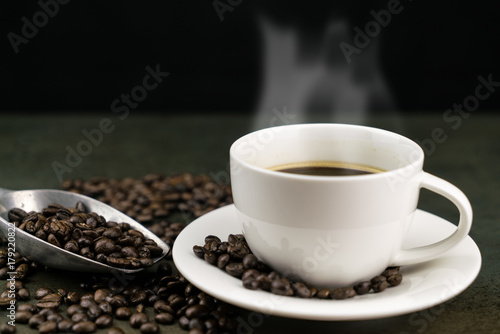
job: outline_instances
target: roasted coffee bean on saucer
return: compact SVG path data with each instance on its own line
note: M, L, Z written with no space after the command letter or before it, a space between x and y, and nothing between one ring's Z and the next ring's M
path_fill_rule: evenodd
M193 252L198 257L226 272L230 275L241 279L243 287L253 290L264 290L278 295L289 296L294 296L302 298L336 299L338 300L350 298L368 293L372 291L376 293L383 291L387 288L399 285L403 278L398 267L389 267L384 272L368 281L362 282L350 287L331 289L311 287L303 282L292 281L272 270L251 253L250 249L242 234L229 234L227 241L222 241L216 236L210 235L205 238L205 245L193 245Z

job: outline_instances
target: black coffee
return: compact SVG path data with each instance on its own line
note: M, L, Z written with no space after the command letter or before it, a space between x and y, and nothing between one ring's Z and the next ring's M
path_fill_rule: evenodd
M319 176L345 176L366 175L381 172L383 171L375 167L360 165L335 162L305 162L301 163L297 163L277 166L270 168L272 170L286 173Z

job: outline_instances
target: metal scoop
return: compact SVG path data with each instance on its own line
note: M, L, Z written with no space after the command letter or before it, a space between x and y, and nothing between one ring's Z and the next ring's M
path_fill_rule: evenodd
M65 207L74 207L78 201L82 202L89 212L94 212L104 217L107 221L126 222L134 229L143 233L145 237L154 240L163 251L161 255L153 258L155 263L169 253L170 247L145 227L121 212L99 201L83 195L59 190L32 190L12 191L0 188L0 230L8 240L8 248L13 248L29 259L52 268L74 271L105 273L119 272L126 273L135 273L144 269L126 269L110 266L71 252L42 240L27 232L15 227L8 220L8 211L16 207L28 211L40 211L52 203L58 203Z

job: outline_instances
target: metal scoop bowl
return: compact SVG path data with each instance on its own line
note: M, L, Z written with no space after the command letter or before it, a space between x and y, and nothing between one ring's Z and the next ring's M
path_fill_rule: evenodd
M135 269L127 269L114 267L65 250L36 237L27 232L15 227L13 223L8 221L8 211L16 207L27 211L40 211L52 203L57 203L65 207L74 207L78 201L82 202L89 212L94 212L104 217L107 221L124 222L130 224L131 228L142 232L146 238L154 240L163 251L161 255L151 259L156 263L169 253L170 247L145 227L141 224L119 211L99 201L83 195L59 190L32 190L12 191L0 188L0 230L8 240L8 247L20 252L23 256L40 264L53 268L72 271L103 273L121 272L126 273L136 273L141 271L145 268Z

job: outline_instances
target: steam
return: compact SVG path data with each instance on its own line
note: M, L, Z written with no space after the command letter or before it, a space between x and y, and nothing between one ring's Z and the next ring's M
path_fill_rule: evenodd
M286 110L289 116L286 123L327 122L361 124L366 124L370 113L377 111L394 111L393 100L383 77L378 61L378 41L374 40L356 59L349 64L338 45L343 41L352 40L352 29L346 20L340 19L332 20L326 24L322 36L308 36L299 31L298 27L279 25L261 16L259 22L262 34L263 46L263 66L261 94L258 103L253 128L258 129L272 126L276 117L276 110ZM319 43L311 44L312 40L319 40Z

